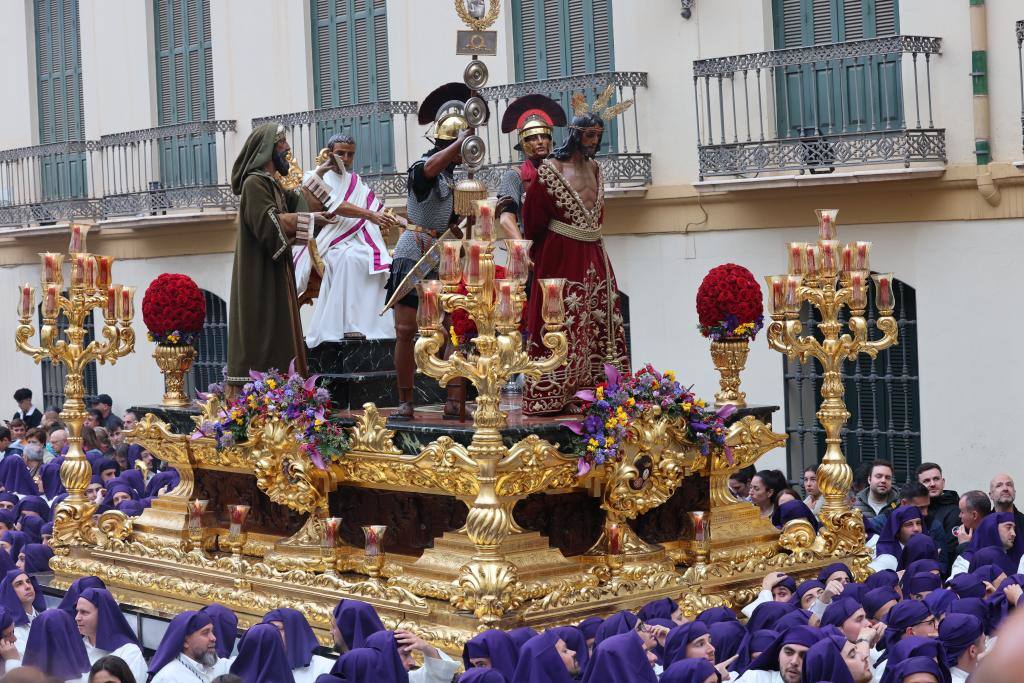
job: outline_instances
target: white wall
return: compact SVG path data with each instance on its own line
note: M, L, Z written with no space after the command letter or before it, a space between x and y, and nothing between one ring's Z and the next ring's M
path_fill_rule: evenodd
M987 489L988 478L1005 467L1020 480L1024 478L1014 426L1020 403L1017 389L1024 383L1024 370L1013 354L1021 329L1013 300L1020 288L1018 265L1024 246L1019 220L840 227L841 239L873 240L872 263L875 270L889 270L916 289L918 321L923 458L943 464L951 487ZM800 229L726 231L694 234L691 259L686 257L686 235L606 238L620 288L630 296L634 365L650 362L658 367L675 369L682 383L694 383L696 392L710 401L718 388L717 375L710 360L708 342L696 332L695 293L709 269L728 261L745 266L762 282L763 275L785 272L785 242L815 239L813 227ZM751 403L784 405L781 355L769 349L762 331L753 345L742 384ZM781 449L764 460L772 466L784 466ZM775 431L784 431L784 417L780 410L774 421Z
M37 94L34 30L31 0L9 0L3 4L3 19L0 23L0 42L3 67L0 71L0 90L4 95L7 105L0 112L0 149L18 148L33 145L38 141Z
M135 352L121 359L114 365L99 365L97 371L98 388L101 392L110 394L115 401L115 410L120 412L132 405L159 403L163 392L162 378L151 355L156 345L147 340L141 309L145 288L160 273L184 273L193 278L200 288L208 290L228 301L233 254L212 254L195 256L115 261L114 278L116 282L137 286L133 326L136 336ZM41 371L27 355L15 352L13 343L17 321L15 314L17 287L22 282L31 282L37 287L36 299L38 303L39 266L0 267L0 310L6 311L0 318L0 339L6 339L10 353L5 363L0 363L0 415L6 414L5 395L22 386L28 386L40 398L38 405L42 405ZM29 343L39 343L37 334ZM98 324L102 316L98 313L96 317Z

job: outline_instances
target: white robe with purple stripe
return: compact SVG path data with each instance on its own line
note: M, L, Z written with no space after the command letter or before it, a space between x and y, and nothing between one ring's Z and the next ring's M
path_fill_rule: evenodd
M315 301L305 337L307 347L312 348L323 342L338 341L347 333L359 333L370 339L389 339L395 337L393 315L390 310L383 316L378 315L385 302L385 290L391 259L378 225L365 220L338 216L335 223L325 226L315 240L325 266L318 297ZM329 170L323 178L332 191L326 207L333 211L344 201L376 213L383 210L383 204L357 174L346 172L343 176ZM293 250L297 291L301 293L306 287L312 266L308 248L297 246Z

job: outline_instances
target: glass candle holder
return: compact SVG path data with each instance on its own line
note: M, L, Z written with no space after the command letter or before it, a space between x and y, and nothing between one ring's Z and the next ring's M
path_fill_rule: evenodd
M89 256L85 262L85 268L84 285L87 290L95 290L96 288L97 277L96 260L94 256Z
M34 287L28 283L24 283L19 286L18 313L20 318L32 318L34 303Z
M71 286L77 288L85 287L86 269L86 262L92 258L91 254L83 253L73 253L71 256Z
M112 281L112 264L114 260L114 256L104 256L98 255L94 257L96 266L95 287L99 292L106 292Z
M483 240L468 240L466 243L465 254L464 277L468 286L483 286L485 278L485 272L484 261L489 249L491 243Z
M863 311L867 306L867 284L868 272L861 270L850 271L850 281L851 295L850 308L854 310Z
M870 253L872 242L868 241L857 241L850 244L852 253L851 270L857 270L870 271Z
M566 279L562 278L545 278L539 280L542 293L542 317L545 324L552 325L558 325L563 324L565 319L564 290Z
M701 543L707 541L707 529L705 515L707 514L703 511L691 511L690 514L694 529L694 540Z
M617 523L613 523L608 525L606 529L607 545L607 553L610 555L618 555L622 553L622 527Z
M817 277L821 272L821 252L820 247L816 244L811 244L807 243L804 252L804 261L805 275L812 278Z
M853 270L853 252L854 248L852 244L843 245L841 250L840 263L840 273L847 274Z
M387 525L370 525L361 527L364 533L365 545L365 554L367 558L375 558L383 553L383 540L387 529Z
M495 282L496 293L495 314L495 320L497 325L505 328L510 327L515 328L517 323L514 297L518 283L508 279L500 279Z
M770 306L770 311L772 315L783 315L786 310L786 280L787 276L765 276L767 286L768 298Z
M342 518L338 517L329 517L323 520L324 524L324 535L322 539L322 544L324 548L331 549L337 548Z
M836 240L823 240L818 243L820 254L820 265L822 274L829 276L834 276L840 269L841 247L840 242Z
M229 518L229 535L236 537L241 534L250 509L249 505L234 504L228 506Z
M481 241L492 242L495 238L495 217L496 199L492 198L489 198L476 201L477 216L473 231L474 238Z
M42 269L42 280L43 284L55 283L59 284L63 282L63 274L62 269L65 255L60 253L48 252L44 253L39 253Z
M802 275L786 275L785 302L785 314L794 314L798 313L800 305L798 290L802 283Z
M455 285L459 282L462 276L462 263L461 258L462 242L458 240L446 240L441 242L440 249L439 278L444 284Z
M878 273L871 276L874 281L876 305L881 314L891 314L894 308L893 277L893 273Z
M804 242L790 242L787 247L788 261L788 274L801 275L805 273L805 253L808 243Z
M506 240L508 252L508 263L506 267L506 278L525 284L528 278L531 264L529 256L529 251L532 244L532 240Z
M109 321L116 321L118 317L118 311L119 299L121 295L122 285L109 285L106 291L106 300L104 312L105 319Z
M122 286L120 292L118 311L118 318L122 323L126 324L130 322L134 316L134 295L136 288L133 286Z
M44 319L52 319L57 317L58 313L58 304L61 284L56 283L48 283L43 294L42 309L42 314Z
M421 329L436 329L440 327L443 315L443 309L441 305L441 296L443 289L443 283L437 280L426 280L417 284L418 297L417 320L417 326Z
M193 530L201 528L202 524L202 518L209 504L209 500L204 499L189 500L188 506L189 514L189 528Z
M90 226L89 224L79 224L75 223L70 225L70 233L71 233L68 252L72 254L85 253L86 251L87 236Z
M838 213L838 209L820 209L815 211L817 217L819 222L819 239L824 241L829 240L835 240L837 236L836 218Z

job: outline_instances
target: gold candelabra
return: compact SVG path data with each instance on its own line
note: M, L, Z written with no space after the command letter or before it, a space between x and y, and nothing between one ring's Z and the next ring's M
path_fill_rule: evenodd
M68 427L68 450L60 474L69 495L57 509L54 519L54 542L60 545L75 545L89 542L92 537L91 522L95 504L84 496L93 471L81 448L82 425L85 415L83 371L87 364L94 361L112 364L134 350L135 336L131 324L134 314L134 287L111 284L113 257L89 254L85 246L89 225L72 224L69 254L42 253L41 303L42 321L38 348L28 343L33 335L34 289L28 283L21 285L18 310L19 324L16 330L16 348L38 363L45 358L66 368L65 397L61 418ZM104 308L103 340L85 341L86 331L83 325L87 316L97 307ZM71 268L71 286L65 292L63 267L67 255ZM58 328L58 317L63 314L68 324L62 336Z
M529 240L506 240L509 257L505 278L495 279L494 199L478 200L473 241L444 240L440 245L439 279L418 283L419 307L416 315L420 336L414 349L418 370L439 380L442 387L454 378L466 377L479 391L473 416L474 434L467 453L478 465L479 492L469 508L465 530L477 550L472 561L460 569L460 595L452 599L458 608L472 610L484 621L495 621L512 606L509 588L517 580L516 566L504 559L500 549L504 538L517 528L510 512L515 499L500 500L495 489L498 462L508 455L500 430L507 425L507 414L499 410L500 388L517 372L536 378L563 365L567 352L567 339L564 329L563 279L541 280L544 327L542 341L551 354L544 358L531 358L523 346L520 322L526 300L525 285L529 269ZM448 338L443 329L444 313L464 309L476 324L477 334L472 340L473 352L454 351L446 360L438 356ZM464 274L468 294L457 293Z
M826 432L826 451L818 470L818 485L824 497L823 516L833 520L850 510L846 499L854 477L841 449L840 430L850 416L843 398L844 388L841 372L843 361L854 360L862 353L875 358L878 352L898 343L898 326L892 314L894 306L892 273L870 275L870 242L853 242L843 246L837 239L836 221L837 209L817 210L820 237L816 243L793 242L789 244L789 266L787 275L767 276L772 321L766 330L770 347L786 354L790 360L805 362L809 357L817 360L823 369L822 404L816 416ZM865 315L869 277L874 280L878 317L874 325L883 335L879 339L869 340ZM822 321L816 326L821 338L811 335L801 336L800 312L804 301L818 309ZM843 326L838 316L844 306L849 308L848 333L840 335Z

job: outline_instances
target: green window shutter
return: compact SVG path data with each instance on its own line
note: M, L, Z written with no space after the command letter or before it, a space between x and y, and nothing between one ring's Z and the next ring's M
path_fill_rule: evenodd
M874 130L897 129L904 127L900 66L901 54L887 54L864 58L827 61L790 67L776 73L778 134L783 137L796 137L845 132L865 132ZM896 35L898 29L898 0L773 0L773 26L776 45L779 49L818 45Z
M44 144L84 140L84 120L82 102L82 79L78 0L34 0L34 27L36 43L37 99L39 115L39 143ZM87 193L86 159L84 153L53 154L43 157L39 166L43 200L47 201L85 197Z
M390 100L390 84L386 0L310 0L312 24L315 105L319 109ZM317 128L319 145L323 145L330 136L337 133L353 135L357 144L356 170L362 174L395 172L392 118L388 114L320 121Z
M154 23L156 38L156 62L158 121L160 126L211 120L215 118L211 27L208 0L154 0ZM215 138L212 133L196 133L159 138L161 181L164 189L216 184L216 159Z

